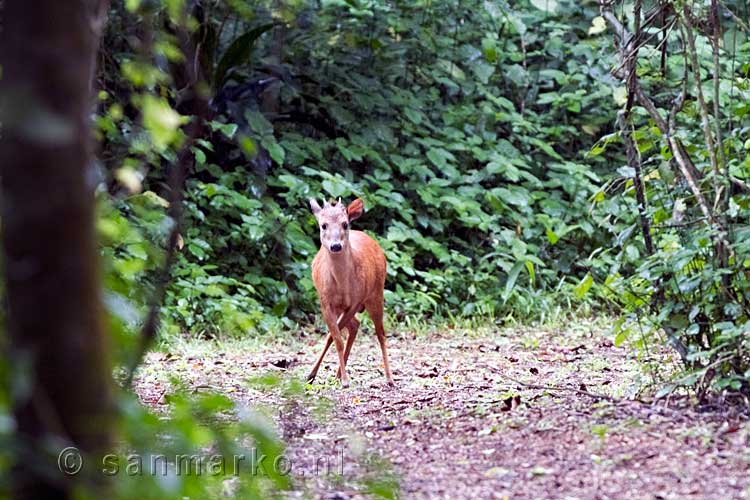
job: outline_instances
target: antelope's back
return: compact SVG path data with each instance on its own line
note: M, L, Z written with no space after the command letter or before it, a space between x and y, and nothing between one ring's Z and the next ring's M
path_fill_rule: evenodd
M349 237L350 244L356 261L358 270L362 275L369 288L379 287L381 290L384 285L386 273L386 259L383 250L375 240L364 232L351 229Z

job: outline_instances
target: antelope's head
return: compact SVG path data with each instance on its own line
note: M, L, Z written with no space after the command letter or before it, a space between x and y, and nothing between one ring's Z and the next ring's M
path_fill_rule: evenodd
M363 203L361 199L356 199L346 207L339 199L330 204L327 200L322 208L314 198L309 200L311 209L319 225L321 245L333 254L348 251L349 247L349 231L350 223L362 215L363 211Z

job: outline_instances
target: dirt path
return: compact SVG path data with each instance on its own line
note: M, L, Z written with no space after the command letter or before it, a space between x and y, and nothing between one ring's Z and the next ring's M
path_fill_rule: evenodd
M384 384L378 349L372 335L361 335L353 351L349 369L354 385L341 390L334 381L335 356L329 355L317 383L302 396L286 396L283 387L264 389L246 382L247 376L276 372L287 385L306 374L322 343L311 345L276 345L260 349L185 347L150 355L138 383L138 392L144 402L159 407L168 374L176 375L197 389L208 388L225 393L242 404L263 405L271 411L287 444L295 487L289 498L351 499L379 494L415 498L750 498L750 422L737 416L647 405L627 399L644 376L628 352L582 326L559 332L538 330L491 332L484 336L435 335L422 339L392 339L390 351L397 387L391 390Z

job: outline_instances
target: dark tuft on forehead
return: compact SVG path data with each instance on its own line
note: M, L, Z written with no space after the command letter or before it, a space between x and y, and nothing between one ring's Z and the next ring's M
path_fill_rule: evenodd
M346 206L343 202L340 204L331 204L322 209L321 216L330 220L339 220L344 221L348 220L348 214Z

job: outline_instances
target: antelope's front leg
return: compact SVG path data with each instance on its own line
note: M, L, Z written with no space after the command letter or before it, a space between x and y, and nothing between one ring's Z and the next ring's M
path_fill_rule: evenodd
M325 345L323 349L306 380L311 383L316 377L320 366L332 342L332 338L329 333L326 337Z
M353 329L349 328L349 334L347 341L345 352L345 364L348 364L348 359L352 344L356 335L356 331L359 323L354 316L359 309L355 308L349 311L345 314L342 314L338 321L338 327L339 331L343 328L356 324ZM333 342L330 332L326 337L325 345L323 349L306 380L311 383L315 378L318 372L320 366L328 350ZM351 320L348 325L342 321L347 320L351 315ZM337 372L337 378L340 378L340 368Z
M348 387L348 378L346 373L345 344L342 338L340 329L338 323L338 316L332 308L328 307L323 310L324 319L327 325L338 355L339 361L339 372L341 376L341 383L343 387Z

